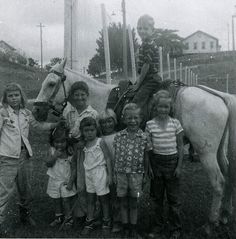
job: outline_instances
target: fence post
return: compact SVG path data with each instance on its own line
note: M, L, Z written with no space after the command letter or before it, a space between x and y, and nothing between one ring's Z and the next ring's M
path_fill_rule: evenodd
M188 68L189 67L185 66L185 82L183 83L187 84L187 80Z
M180 72L179 73L181 83L183 81L182 76L182 63L180 63L180 67L179 70Z
M167 55L167 60L168 74L168 79L171 79L171 75L170 62L170 56L168 52Z
M196 85L198 85L198 75L196 73Z
M174 58L174 81L177 81L177 75L176 62L176 58Z
M162 47L159 47L159 52L160 66L160 77L162 78L162 82L164 80L163 77L163 58L162 51Z
M227 74L226 77L226 92L229 93L229 74Z

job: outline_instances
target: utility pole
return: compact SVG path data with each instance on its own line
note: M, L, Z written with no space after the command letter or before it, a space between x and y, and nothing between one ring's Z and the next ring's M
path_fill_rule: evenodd
M230 35L229 31L230 27L229 29L229 23L227 23L227 31L228 35L227 33L228 47L228 51L230 51L230 36L229 33Z
M232 50L235 51L235 42L234 29L234 17L236 17L235 15L232 15Z
M128 75L127 64L127 42L126 38L127 40L126 25L126 13L125 0L122 0L122 5L121 3L122 7L123 21L123 73L124 79L127 79Z
M41 71L43 68L43 49L42 34L42 28L45 27L41 22L39 25L36 26L40 28L40 46L41 60Z

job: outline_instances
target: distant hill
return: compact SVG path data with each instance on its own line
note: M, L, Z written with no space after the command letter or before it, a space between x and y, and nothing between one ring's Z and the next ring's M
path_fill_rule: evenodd
M41 72L39 69L27 66L9 62L5 61L0 61L0 97L2 97L2 95L4 88L8 83L13 82L19 83L22 87L26 94L29 99L31 98L35 98L37 95L41 87L42 82L45 78L47 74L47 72Z

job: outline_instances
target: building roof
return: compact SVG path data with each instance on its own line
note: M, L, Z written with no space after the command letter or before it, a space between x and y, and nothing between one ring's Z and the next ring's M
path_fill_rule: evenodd
M196 34L199 33L203 34L209 37L209 38L213 38L214 39L218 42L218 38L215 37L209 34L199 30L195 32L183 39L183 41L186 40Z
M3 45L8 48L8 49L12 51L16 50L16 49L4 41L2 40L0 40L0 45Z

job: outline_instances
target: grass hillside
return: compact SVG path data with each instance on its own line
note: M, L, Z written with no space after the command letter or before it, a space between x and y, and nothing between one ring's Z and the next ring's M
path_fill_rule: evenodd
M0 97L1 97L5 86L11 82L15 82L20 84L25 92L28 98L35 98L37 95L41 87L41 84L43 80L47 74L46 72L42 72L38 69L31 67L26 66L8 62L0 61Z

